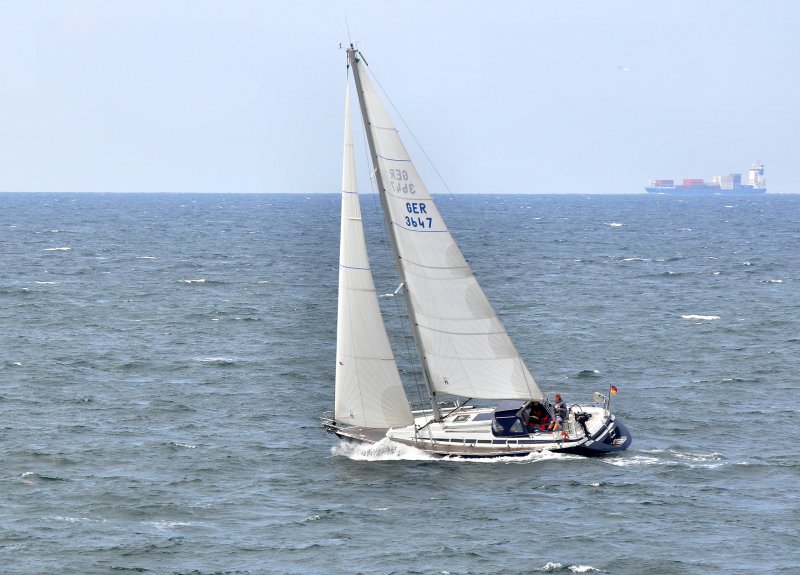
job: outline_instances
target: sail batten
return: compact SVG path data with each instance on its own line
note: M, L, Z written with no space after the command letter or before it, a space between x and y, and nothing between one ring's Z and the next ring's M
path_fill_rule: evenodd
M409 156L362 63L353 49L348 53L356 82L387 228L401 281L405 285L404 294L415 340L431 397L435 407L437 393L484 399L517 399L542 398L541 392L454 240L439 211Z

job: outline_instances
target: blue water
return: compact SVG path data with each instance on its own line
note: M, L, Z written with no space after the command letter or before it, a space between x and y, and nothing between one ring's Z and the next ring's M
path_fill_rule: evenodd
M707 574L795 574L800 572L800 470L797 426L800 341L800 196L677 198L653 196L460 196L439 198L439 205L464 252L542 388L575 403L617 385L612 407L635 435L629 452L600 459L553 455L490 462L433 460L412 451L353 449L323 432L316 417L333 402L339 195L122 195L0 194L0 572L6 574L73 573L497 574L502 573ZM380 294L396 289L384 243L370 245ZM410 370L403 322L389 321L401 364ZM378 230L378 201L371 194L362 199L368 231ZM397 298L380 300L391 313Z

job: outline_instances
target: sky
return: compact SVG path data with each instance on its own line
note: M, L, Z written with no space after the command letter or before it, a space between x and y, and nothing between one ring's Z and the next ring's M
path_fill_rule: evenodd
M340 191L346 56L339 43L355 42L405 123L395 121L407 144L419 141L425 152L407 145L432 193L640 193L651 178L704 177L746 171L756 160L765 163L769 192L800 194L800 3L793 0L532 0L528 1L420 0L303 0L276 2L261 0L0 0L0 190L28 192L156 192L335 193Z

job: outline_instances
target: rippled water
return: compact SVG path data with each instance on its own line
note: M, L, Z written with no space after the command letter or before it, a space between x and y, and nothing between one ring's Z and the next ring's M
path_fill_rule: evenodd
M800 196L683 199L651 196L455 196L438 202L467 257L543 389L579 402L615 384L614 409L634 434L633 447L622 455L597 459L545 454L522 459L484 461L434 460L421 453L382 445L355 449L322 432L316 417L333 402L339 197L335 196L1 194L0 203L0 573L380 573L483 574L537 572L633 574L800 573L797 357L800 347ZM389 321L402 366L410 370L402 321ZM369 195L363 201L368 230L377 230L377 200ZM388 266L388 249L378 241L371 246L375 269ZM376 277L380 293L394 292L396 280L385 270ZM384 297L385 310L394 312L397 298Z

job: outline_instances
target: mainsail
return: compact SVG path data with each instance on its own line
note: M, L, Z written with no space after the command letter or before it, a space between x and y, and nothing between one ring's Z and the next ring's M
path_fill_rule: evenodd
M388 232L394 253L418 350L429 389L435 403L437 394L487 399L518 399L541 398L542 394L451 235L432 198L411 161L392 121L379 99L357 50L350 48L347 54L354 74Z
M337 357L335 391L335 419L340 422L364 427L383 428L406 426L414 423L384 325L369 263L356 184L348 87L346 99L342 193L337 335Z

